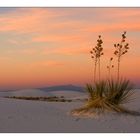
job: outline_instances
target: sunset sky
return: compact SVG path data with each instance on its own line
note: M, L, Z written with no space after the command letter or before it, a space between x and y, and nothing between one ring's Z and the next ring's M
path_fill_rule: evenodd
M130 51L122 58L121 65L121 76L125 77L129 79L138 86L140 85L140 8L0 8L0 89L29 88L66 84L83 85L88 82L91 82L93 71L93 65L89 52L94 45L95 47L98 35L102 35L104 51L104 55L101 59L101 74L104 79L107 74L107 66L110 57L114 57L113 65L115 65L112 76L116 76L116 59L113 54L114 50L113 44L120 42L123 31L127 31L127 37L126 41L129 43Z

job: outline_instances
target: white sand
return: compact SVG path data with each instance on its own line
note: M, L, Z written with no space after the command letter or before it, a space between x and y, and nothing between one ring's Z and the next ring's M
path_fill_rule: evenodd
M115 114L108 114L99 118L78 119L68 114L71 110L77 108L83 104L79 102L61 103L48 102L38 101L29 101L25 100L9 99L3 98L3 95L11 96L15 95L19 96L19 94L22 96L28 95L43 96L47 94L51 94L56 95L60 94L65 96L66 97L70 98L81 97L86 96L82 93L76 92L70 92L73 94L69 94L71 93L67 91L60 92L62 91L56 92L46 93L42 91L34 90L23 90L25 91L5 92L0 92L0 132L74 132L128 132L140 132L140 116L121 115ZM137 90L136 99L135 101L127 105L129 108L135 110L140 111L140 90Z

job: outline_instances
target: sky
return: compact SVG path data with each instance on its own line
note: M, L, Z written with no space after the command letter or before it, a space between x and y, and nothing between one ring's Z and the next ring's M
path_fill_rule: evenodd
M121 34L125 31L127 31L127 38L126 40L129 44L130 50L121 60L120 76L131 80L136 86L140 86L140 38L140 8L0 8L0 89L30 88L58 85L72 84L75 85L84 85L91 82L93 78L93 63L89 52L96 44L96 40L98 39L98 35L101 35L103 40L104 56L101 57L101 76L104 80L108 74L107 67L110 57L113 57L114 68L112 70L112 76L115 77L117 70L117 60L114 54L114 44L120 42L121 38Z

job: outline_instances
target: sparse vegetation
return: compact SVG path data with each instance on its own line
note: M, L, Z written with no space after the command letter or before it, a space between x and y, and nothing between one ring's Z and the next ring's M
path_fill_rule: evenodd
M138 112L132 111L129 110L124 107L123 104L130 101L131 100L130 96L134 93L133 91L133 87L130 81L125 79L120 79L120 74L119 76L120 70L120 64L121 56L127 53L129 48L128 47L128 43L124 44L126 37L126 33L125 31L122 35L122 38L121 43L120 43L114 45L115 49L116 49L114 53L117 57L117 61L118 65L117 70L117 80L113 80L113 79L111 76L111 69L115 66L111 64L113 59L111 56L109 63L109 65L107 66L109 74L107 80L100 80L100 56L103 55L103 49L101 46L102 42L103 42L100 38L102 37L100 36L99 35L98 43L97 47L93 48L94 52L93 54L93 51L91 51L92 56L94 54L94 57L91 58L95 58L95 68L96 66L97 61L99 65L99 80L98 82L95 80L94 84L87 84L86 86L86 90L89 96L88 95L88 99L86 103L83 107L73 110L72 113L73 115L91 116L93 115L94 116L101 114L107 111L111 111L121 113L127 113L133 115L140 115ZM94 72L94 77L96 77L96 72Z
M66 98L63 96L58 96L44 97L40 96L42 97L34 97L30 96L32 97L26 96L5 96L5 98L17 99L21 100L25 100L40 101L55 102L80 102L87 101L87 98L79 99L80 98L70 99Z
M74 115L80 115L84 116L91 115L98 115L108 111L111 111L121 113L135 114L135 115L138 114L138 113L127 110L123 105L131 100L130 96L134 93L133 91L133 87L130 83L129 81L124 79L124 80L117 81L109 80L105 81L101 81L97 83L96 82L94 86L88 84L86 87L89 94L89 96L88 100L84 106L80 108L73 110L72 113Z

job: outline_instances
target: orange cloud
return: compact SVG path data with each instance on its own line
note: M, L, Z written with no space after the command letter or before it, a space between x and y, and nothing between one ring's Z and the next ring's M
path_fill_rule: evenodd
M46 35L35 37L31 40L34 42L63 42L61 43L65 42L69 42L69 41L73 42L77 41L82 40L81 36L75 35L61 35L61 34L57 36L58 35L53 34L55 35L48 35L50 34Z
M16 10L14 10L16 11L9 14L3 16L3 15L0 16L1 26L0 31L16 31L20 33L23 33L36 32L41 30L44 31L46 25L43 22L45 17L45 19L48 19L57 16L57 14L55 13L50 12L49 10L45 8L46 9L38 8L20 8Z
M18 11L14 11L16 12L9 15L7 16L9 17L2 17L2 16L0 17L2 25L2 28L0 28L0 31L17 31L23 33L33 31L36 26L37 22L39 25L39 15L41 14L37 9L37 13L36 10L33 12L32 13L27 10L29 12L26 12L20 15L17 14L19 13L15 13ZM20 13L20 10L19 11ZM21 11L22 13L22 10Z
M61 21L56 24L55 23L55 19L61 17L61 16L65 16L68 14L60 12L58 13L54 12L48 8L20 8L16 10L14 10L16 11L9 14L9 13L5 15L0 15L0 24L1 26L0 31L14 31L20 33L37 33L46 31L54 29L54 30L59 29L66 27L73 26L71 27L76 28L73 23L76 23L73 21L65 21L61 22Z
M82 47L84 46L80 47L79 46L77 47L73 46L75 47L67 46L65 47L51 48L47 49L49 48L44 48L43 52L42 53L42 54L47 55L48 54L52 54L54 57L57 53L57 55L71 55L84 54L88 54L89 52L89 47Z
M114 20L119 19L121 20L119 21L128 19L132 18L131 19L139 16L140 15L140 11L139 8L98 8L96 9L98 13L97 13L99 16L99 18L114 19Z
M120 31L125 31L123 30L128 31L139 31L140 29L140 23L139 25L140 21L139 20L139 23L128 22L124 23L112 23L111 25L109 24L104 23L96 25L94 25L86 29L84 29L85 31L90 32L98 32L100 33L103 32L101 33L105 32Z
M31 66L35 66L40 67L44 66L47 67L45 66L49 67L62 66L64 65L64 63L60 61L56 61L50 60L48 61L39 61L31 64Z

